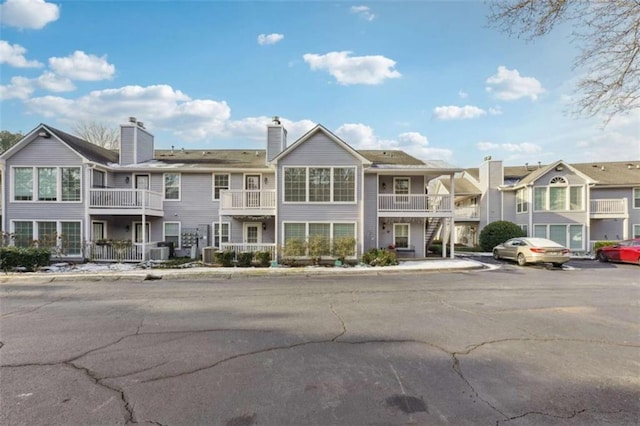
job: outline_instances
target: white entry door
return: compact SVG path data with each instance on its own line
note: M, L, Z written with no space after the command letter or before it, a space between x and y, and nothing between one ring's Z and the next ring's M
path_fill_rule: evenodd
M243 223L243 242L246 244L258 244L262 243L262 223Z

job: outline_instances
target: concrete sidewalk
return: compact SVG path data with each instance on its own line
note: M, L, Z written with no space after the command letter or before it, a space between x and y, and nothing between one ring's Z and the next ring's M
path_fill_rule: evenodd
M396 266L375 267L365 266L343 267L287 267L283 266L264 268L249 268L197 267L178 269L151 268L147 269L138 268L134 265L113 264L107 265L95 265L95 267L73 271L55 272L9 273L0 276L0 283L10 283L20 281L37 281L42 282L65 281L139 280L162 279L200 279L206 277L221 277L232 278L237 277L266 276L270 277L281 276L351 275L355 274L370 275L425 271L423 272L481 269L488 266L480 262L469 259L431 259L403 260Z

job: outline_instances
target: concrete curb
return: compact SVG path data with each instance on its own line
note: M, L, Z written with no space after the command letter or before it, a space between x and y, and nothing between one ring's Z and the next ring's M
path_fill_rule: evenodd
M403 262L400 266L386 267L362 267L342 268L320 267L289 268L285 267L269 268L240 268L202 267L183 269L146 269L127 271L84 272L8 273L0 276L0 284L10 284L18 282L34 281L48 283L78 281L111 281L130 280L151 281L164 279L179 280L214 278L228 279L254 277L288 277L292 276L303 277L318 276L387 275L407 273L446 272L457 270L473 270L486 268L486 264L473 260L445 259L447 260L429 260L422 262Z

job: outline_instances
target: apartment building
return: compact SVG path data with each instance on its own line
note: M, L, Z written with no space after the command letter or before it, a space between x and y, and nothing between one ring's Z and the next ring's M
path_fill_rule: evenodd
M12 236L9 243L25 247L46 236L57 235L60 255L70 260L137 261L165 255L170 246L177 255L200 255L203 250L270 251L276 259L290 240L305 241L318 234L329 240L350 235L356 240L352 258L357 258L372 247L393 247L403 256L424 257L437 228L455 229L454 203L455 187L454 176L463 170L441 161L423 161L398 150L357 150L319 124L297 140L289 144L286 130L276 116L265 130L265 149L155 149L153 135L133 116L121 129L120 151L106 150L46 124L40 124L18 143L0 156L0 170L2 174L1 227ZM436 181L447 183L447 194L428 192ZM449 255L454 256L453 239L449 239Z

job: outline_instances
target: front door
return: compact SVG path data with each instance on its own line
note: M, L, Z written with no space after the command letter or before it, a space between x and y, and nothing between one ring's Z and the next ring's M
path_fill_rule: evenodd
M246 244L260 244L262 241L262 227L261 223L243 223L243 242Z
M246 207L251 208L260 208L260 199L261 179L261 175L245 175Z
M146 175L135 175L134 181L135 185L135 189L141 189L148 190L150 189L149 182L149 175L144 174Z

